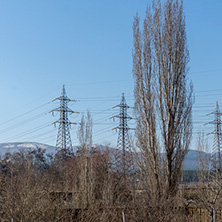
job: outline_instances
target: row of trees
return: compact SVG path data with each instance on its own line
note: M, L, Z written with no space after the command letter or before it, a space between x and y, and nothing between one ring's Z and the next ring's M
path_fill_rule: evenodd
M178 208L171 204L172 199L163 199L159 206L150 197L149 190L141 182L143 175L139 171L126 176L124 180L121 179L121 174L113 170L111 163L115 154L111 153L109 149L100 151L99 147L91 149L87 156L80 153L74 155L67 150L59 153L54 157L45 153L45 151L40 149L34 150L25 150L12 154L8 154L1 160L0 187L0 217L2 221L105 221L178 221L178 217L186 217L182 201L182 195L176 194Z

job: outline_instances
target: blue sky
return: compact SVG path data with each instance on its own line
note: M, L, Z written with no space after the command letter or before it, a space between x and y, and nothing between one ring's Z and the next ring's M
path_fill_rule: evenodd
M59 105L50 101L61 94L62 84L66 84L67 96L78 101L69 107L76 111L85 112L87 108L91 110L94 122L94 143L107 143L116 144L117 134L111 130L119 122L113 122L108 118L118 112L110 109L120 102L122 92L124 92L129 105L133 106L132 50L133 44L132 23L137 11L142 22L147 6L151 1L139 0L92 0L79 1L73 0L48 0L44 1L36 0L10 0L6 1L0 0L0 95L1 107L0 114L0 142L33 141L55 145L57 131L50 123L58 119L58 115L54 118L47 112ZM222 16L221 12L222 6L222 0L184 0L184 8L186 19L187 40L190 52L190 69L189 78L193 81L196 98L194 107L194 139L201 128L208 132L213 131L213 126L204 124L213 118L205 115L214 110L216 100L221 106L222 86L222 71L221 58L222 46L221 42L222 36ZM76 134L77 126L73 126L71 133L74 146L78 144ZM72 115L71 120L78 123L82 115ZM192 148L196 147L193 139ZM134 127L133 121L130 125ZM208 136L211 142L212 137Z

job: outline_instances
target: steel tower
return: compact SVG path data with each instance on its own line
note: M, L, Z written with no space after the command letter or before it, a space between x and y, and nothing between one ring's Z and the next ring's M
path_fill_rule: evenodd
M119 105L113 107L113 108L118 107L120 107L120 111L118 115L111 117L112 118L119 118L119 126L118 126L112 129L118 129L118 130L117 151L115 157L114 166L115 170L119 172L124 175L124 177L128 174L132 173L133 160L132 159L132 152L130 144L128 131L132 129L128 127L128 120L132 119L127 113L128 108L130 108L126 103L126 101L123 92L121 102Z
M212 170L216 171L217 172L221 172L222 168L221 147L222 149L222 138L221 125L222 123L220 118L221 114L219 109L218 102L216 102L216 107L214 112L210 114L214 114L214 121L213 121L209 123L214 124L214 132L211 134L214 134L214 137L212 151L211 158L212 166Z
M76 100L72 100L67 97L65 89L65 85L63 85L61 96L53 100L53 101L58 100L60 101L60 107L56 108L51 111L54 115L54 112L59 112L60 114L60 118L59 120L54 122L53 124L54 124L58 123L59 125L57 137L56 146L56 152L61 151L59 150L64 150L68 149L69 151L73 152L72 144L71 140L70 131L71 124L77 124L72 122L68 119L68 114L70 114L77 113L68 108L68 103Z

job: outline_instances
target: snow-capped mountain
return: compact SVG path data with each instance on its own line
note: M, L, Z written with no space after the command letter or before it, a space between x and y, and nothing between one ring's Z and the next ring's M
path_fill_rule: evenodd
M0 154L1 156L6 155L4 154L8 152L12 153L16 152L20 150L31 149L36 149L38 148L45 149L47 153L53 153L55 152L55 148L56 147L45 144L33 142L15 142L11 143L0 143Z

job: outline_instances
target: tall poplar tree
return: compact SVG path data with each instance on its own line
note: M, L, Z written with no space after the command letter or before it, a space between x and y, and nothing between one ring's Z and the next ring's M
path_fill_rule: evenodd
M183 1L179 0L167 0L162 7L160 1L154 0L152 6L147 8L146 15L143 24L143 30L141 30L138 14L135 18L133 26L134 36L133 65L133 70L135 82L134 94L135 96L135 113L137 117L137 128L136 132L137 140L137 145L141 152L141 156L139 165L141 174L141 182L145 187L149 196L159 202L163 199L168 199L175 196L177 193L182 166L185 157L188 151L192 134L192 115L193 95L192 84L188 82L187 75L188 71L189 53L187 45L185 26L185 18L183 10ZM164 158L159 154L164 152Z

